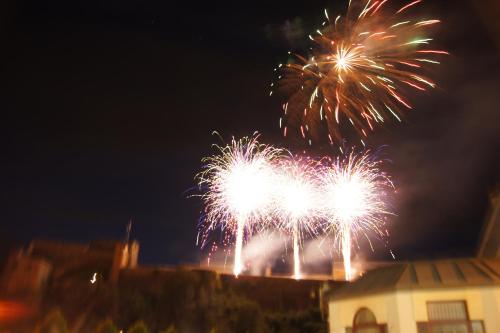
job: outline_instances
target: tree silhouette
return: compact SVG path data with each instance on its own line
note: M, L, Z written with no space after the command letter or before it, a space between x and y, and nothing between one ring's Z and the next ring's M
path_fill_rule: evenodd
M45 317L41 323L37 325L34 331L36 333L68 333L67 323L63 315L59 309L56 309L49 312Z
M103 321L96 327L95 333L118 333L119 331L111 319L108 319Z

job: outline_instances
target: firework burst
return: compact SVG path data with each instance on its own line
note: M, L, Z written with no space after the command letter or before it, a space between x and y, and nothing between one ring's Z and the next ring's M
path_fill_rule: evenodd
M202 232L202 240L206 240L209 233L215 229L220 228L231 238L235 238L235 247L233 273L238 276L243 269L241 252L245 235L262 226L267 219L272 201L274 184L276 179L273 161L283 155L283 150L257 142L258 136L254 135L237 140L233 138L230 145L222 146L215 145L219 153L203 159L204 169L197 177L199 186L206 192L201 196L205 206L204 222Z
M318 197L317 162L309 158L305 157L292 156L284 160L277 167L279 170L278 189L276 197L275 214L278 226L278 228L292 235L293 243L294 277L299 280L301 276L300 259L300 246L303 233L310 235L316 233L318 217Z
M321 233L334 235L344 259L346 279L352 279L350 262L352 243L363 237L369 238L373 234L382 237L387 235L384 225L387 216L391 214L387 201L389 194L393 189L392 181L381 169L382 162L368 152L358 155L352 152L335 159L324 158L319 161L303 156L294 156L285 150L259 143L256 135L238 140L233 138L230 144L223 146L216 145L217 154L203 159L204 165L203 170L197 176L198 184L204 192L201 196L205 206L200 232L202 247L206 246L209 236L216 230L223 230L225 246L234 244L234 259L233 272L237 277L243 270L242 249L245 238L266 229L282 231L291 236L293 243L294 278L301 278L300 246L305 237L315 237Z
M391 214L388 207L387 196L393 188L393 184L388 176L380 170L381 161L375 159L368 152L360 155L352 153L345 157L326 162L321 172L323 203L324 206L322 210L325 215L326 225L325 232L334 232L343 257L346 281L351 279L351 237L356 239L360 236L364 236L369 240L368 233L374 233L380 236L385 236L382 227L387 216Z
M387 0L353 0L349 5L346 15L331 19L325 9L326 20L322 29L318 29L314 35L309 36L313 43L310 57L295 55L287 65L279 65L283 71L280 75L280 86L289 99L283 106L284 116L279 122L286 137L289 125L299 129L302 137L309 140L318 136L326 129L331 144L338 143L346 136L341 124L345 122L351 125L365 146L363 139L372 131L390 118L401 121L404 109L413 109L407 96L411 90L424 91L437 87L435 83L427 77L431 66L439 64L439 57L449 53L445 51L431 48L433 39L429 37L433 29L441 21L425 17L417 18L411 15L412 9L422 1L415 1L391 10Z

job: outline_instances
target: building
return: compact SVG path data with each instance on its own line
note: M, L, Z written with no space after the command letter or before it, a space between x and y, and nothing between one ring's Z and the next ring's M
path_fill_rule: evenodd
M328 312L330 333L500 333L500 193L498 189L490 198L491 204L481 234L476 258L447 259L439 260L398 263L387 265L380 265L361 270L361 277L336 289L327 292Z
M462 259L427 261L394 264L369 271L356 281L343 286L329 294L329 321L330 333L500 333L500 259L483 259L467 258Z
M12 296L26 298L31 298L31 296L38 296L38 291L42 290L45 286L52 269L51 263L41 258L37 258L25 257L22 252L18 252L10 257L7 264L8 270L8 275L7 270L2 280L3 290L5 294Z
M482 229L481 234L477 255L478 257L483 258L500 258L500 191L496 191L495 193L490 196L490 208L487 214L487 217Z
M1 277L0 293L8 297L20 297L24 299L37 299L48 283L64 280L72 276L84 274L84 278L89 280L95 275L116 283L121 269L137 267L139 244L135 241L128 242L106 241L95 241L88 244L80 244L41 240L33 240L26 249L22 249L12 254L8 259Z

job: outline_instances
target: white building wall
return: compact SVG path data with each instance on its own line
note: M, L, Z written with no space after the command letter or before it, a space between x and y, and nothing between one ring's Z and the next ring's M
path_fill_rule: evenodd
M358 310L364 307L369 308L375 315L378 323L386 323L388 326L389 332L396 332L400 326L397 308L397 297L393 294L382 294L370 296L337 301L329 303L329 315L330 333L345 333L345 327L352 327L354 316Z
M414 292L413 295L416 312L416 321L428 321L427 306L427 301L447 301L462 300L466 301L470 320L483 320L485 325L486 333L493 333L500 332L500 286L488 287L474 287L450 289L419 290Z
M500 332L500 286L495 288L484 288L482 293L483 303L484 304L483 308L485 320L485 327L486 333L493 332Z
M329 321L330 333L344 333L346 327L352 327L354 316L359 309L364 307L368 308L375 314L378 323L386 323L388 327L388 333L417 333L416 322L428 322L427 307L427 301L450 301L463 300L467 302L468 311L471 320L482 320L485 325L486 333L500 333L500 286L493 287L475 287L448 289L421 289L396 291L363 297L356 297L348 299L329 301Z
M417 333L416 321L415 314L415 309L413 297L413 293L410 291L399 291L394 295L396 295L397 303L396 307L399 320L399 325L397 329L393 330L389 330L390 333L395 332L413 333Z

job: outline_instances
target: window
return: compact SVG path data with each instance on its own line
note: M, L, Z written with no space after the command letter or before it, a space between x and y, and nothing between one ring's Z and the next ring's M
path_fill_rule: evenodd
M359 310L355 316L354 321L354 326L358 325L369 324L376 324L376 320L375 316L370 310L366 308L363 308Z
M483 321L472 321L471 324L472 328L472 332L475 333L485 333Z
M429 322L417 322L417 329L418 333L485 333L484 327L482 321L470 321L468 316L467 305L466 301L448 301L444 302L428 302L427 307Z
M465 323L433 323L431 326L430 333L470 333L468 325Z
M428 327L428 323L426 322L418 322L417 325L417 332L420 333L428 333L429 331Z
M352 332L355 333L386 333L386 324L377 324L376 318L372 311L366 308L361 308L356 314L354 318Z
M428 302L427 306L429 321L457 320L467 320L468 318L466 306L466 303L462 301L455 301L451 302Z

